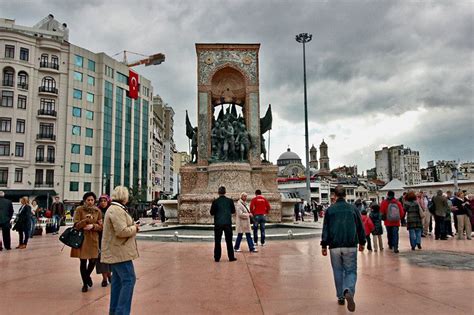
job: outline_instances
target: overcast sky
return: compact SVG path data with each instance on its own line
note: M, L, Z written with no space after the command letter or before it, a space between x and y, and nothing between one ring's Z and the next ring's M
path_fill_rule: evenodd
M70 42L95 52L103 52L112 55L125 49L146 55L161 52L166 55L166 62L156 67L136 67L137 71L151 80L155 90L175 111L175 141L179 150L188 150L184 124L185 110L189 111L192 124L196 125L197 89L195 43L260 43L260 110L263 117L268 104L272 104L274 120L270 143L270 158L273 162L289 147L305 161L302 46L295 41L295 35L302 32L312 33L313 39L306 47L310 143L318 147L323 138L329 146L330 167L357 164L360 172L375 166L374 151L384 146L402 144L420 152L421 168L430 160L447 159L474 160L474 110L473 91L474 1L468 1L257 1L168 1L146 0L134 1L76 0L0 0L0 16L15 19L17 24L31 26L52 12L58 21L67 23L70 30Z

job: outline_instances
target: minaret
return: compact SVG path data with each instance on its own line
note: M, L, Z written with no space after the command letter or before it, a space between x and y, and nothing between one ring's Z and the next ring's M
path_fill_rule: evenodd
M317 151L317 150L315 146L314 147L314 143L310 149L310 160L309 165L310 163L310 168L318 169Z
M324 142L324 138L319 148L320 152L320 157L319 162L320 166L320 170L330 171L329 165L328 148L327 144Z

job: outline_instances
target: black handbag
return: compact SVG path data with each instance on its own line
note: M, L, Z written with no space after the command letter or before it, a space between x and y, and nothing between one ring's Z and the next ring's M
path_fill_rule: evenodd
M63 232L59 238L60 241L66 245L73 248L79 249L82 245L84 238L84 234L82 230L78 230L72 227L69 227Z

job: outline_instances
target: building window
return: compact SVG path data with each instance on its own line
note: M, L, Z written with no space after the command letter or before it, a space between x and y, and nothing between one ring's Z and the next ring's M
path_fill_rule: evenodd
M48 65L49 55L47 54L42 54L40 58L40 67L46 67Z
M5 58L14 58L15 52L15 46L9 45L5 45Z
M42 137L47 138L52 138L52 137L54 134L54 124L48 123L40 123L40 125L39 132Z
M95 78L93 76L89 76L88 74L88 81L87 79L88 85L95 86Z
M6 186L8 182L8 168L0 168L0 186Z
M18 80L17 84L18 88L26 90L28 90L28 74L24 71L20 71L18 74Z
M83 67L83 57L78 55L75 55L75 57L74 61L75 65L79 67Z
M0 156L9 156L10 154L10 142L4 141L0 141Z
M88 68L90 71L94 71L95 73L95 65L96 65L94 61L90 60L88 60Z
M25 120L21 119L17 119L16 130L17 133L25 133Z
M114 77L114 70L110 67L106 65L105 66L105 75L113 79Z
M51 57L51 68L58 70L59 70L59 58L57 56L53 55Z
M76 125L73 125L72 128L72 135L75 135L80 136L81 134L81 127Z
M93 150L92 146L87 146L86 144L85 149L85 155L92 156L93 152Z
M94 101L94 94L87 92L87 93L86 97L88 102L93 103Z
M35 186L39 186L43 185L43 175L44 173L42 169L36 169L35 174Z
M26 109L27 97L27 96L22 95L18 95L17 106L18 109Z
M93 120L94 116L94 112L87 110L86 111L86 119L91 120Z
M80 154L80 145L78 144L71 144L71 153L76 154Z
M24 155L24 143L16 142L15 147L15 156L18 157L23 157Z
M20 60L27 61L29 60L29 50L26 48L21 47L20 50Z
M91 174L92 172L92 164L84 164L84 173Z
M55 116L55 100L42 98L40 101L40 111L42 114L49 115L54 114Z
M93 129L89 128L86 128L86 131L85 136L89 138L93 138Z
M38 146L36 150L36 162L43 162L44 160L44 146Z
M2 107L13 107L13 101L14 95L13 91L2 91L2 95L1 104Z
M15 168L15 177L14 179L15 183L22 183L23 177L23 169L21 168Z
M47 162L52 163L56 162L55 161L55 150L54 146L48 146L47 149Z
M47 76L42 79L41 87L40 88L40 92L46 92L53 93L57 94L56 83L54 79L54 78Z
M73 76L74 80L77 81L82 82L83 80L83 74L80 72L74 71Z
M74 162L70 163L70 172L74 173L78 173L79 172L79 168L80 164L79 163L75 163Z
M10 67L6 67L3 71L3 80L2 85L4 86L13 87L14 85L14 69Z
M69 190L72 191L78 191L79 189L79 182L75 182L71 181L70 184Z
M81 117L81 112L82 112L81 108L75 107L72 108L72 113L73 117Z
M84 192L90 192L92 190L91 187L91 182L84 182Z
M54 170L46 170L46 185L49 187L53 187L54 185Z
M125 84L128 84L128 76L125 75L117 71L117 81Z
M0 132L11 132L11 118L8 118L0 117Z
M73 98L75 99L82 100L82 91L78 89L74 89L73 92Z

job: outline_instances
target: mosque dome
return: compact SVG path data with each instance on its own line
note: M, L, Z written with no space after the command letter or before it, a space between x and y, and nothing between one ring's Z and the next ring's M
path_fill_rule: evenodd
M301 158L295 153L290 150L290 148L288 148L286 152L282 153L279 157L277 161L277 165L280 166L284 166L290 164L297 163L301 164Z

